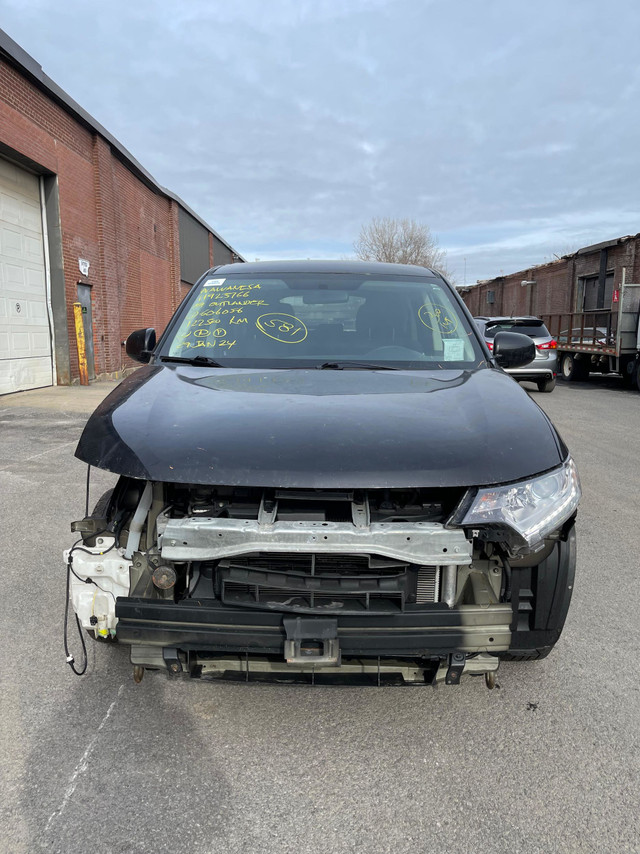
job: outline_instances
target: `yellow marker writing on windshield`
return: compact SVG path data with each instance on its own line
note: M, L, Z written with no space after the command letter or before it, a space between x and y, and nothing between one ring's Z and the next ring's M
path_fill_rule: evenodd
M294 316L282 313L270 313L259 316L256 321L256 327L264 334L273 339L285 343L299 343L306 339L308 332L307 328L304 323Z
M425 304L420 308L418 313L420 321L428 328L434 330L438 330L446 334L450 334L456 331L458 326L458 322L455 315L444 307L439 305L429 305Z

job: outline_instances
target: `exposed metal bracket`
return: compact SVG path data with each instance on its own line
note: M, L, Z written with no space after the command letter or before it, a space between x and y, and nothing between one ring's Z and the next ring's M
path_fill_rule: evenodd
M337 619L325 619L299 618L284 618L283 623L287 636L284 646L284 656L288 665L312 665L320 667L340 667L341 657L337 632Z
M367 528L370 524L370 512L368 498L365 494L363 501L360 502L354 499L351 504L352 514L352 519L353 523L356 528Z
M263 493L259 507L257 521L260 526L274 524L277 516L278 502L271 498L267 498L265 493Z
M183 668L177 648L165 647L162 651L163 659L168 670L172 675L177 675L183 672Z
M495 675L498 670L500 660L496 655L488 653L479 653L475 654L471 657L466 657L464 653L460 652L454 655L463 656L464 662L462 670L457 666L458 677L457 681L451 681L449 675L452 665L452 656L448 656L442 661L432 682L434 686L442 684L460 684L461 677L469 675L477 676L490 674L486 684L489 688L492 681L495 685ZM459 665L459 661L455 664Z
M450 660L445 679L446 685L458 684L460 683L460 679L465 668L466 658L466 654L461 652L451 653Z

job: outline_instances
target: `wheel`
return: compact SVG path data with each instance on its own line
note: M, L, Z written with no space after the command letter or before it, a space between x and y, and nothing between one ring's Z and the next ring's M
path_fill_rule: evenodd
M567 353L562 357L561 370L563 379L567 381L581 381L587 379L589 371L584 362L577 358L574 354Z
M104 493L98 500L90 516L101 518L107 518L109 506L114 490L113 487Z
M113 488L106 491L98 500L92 512L90 513L88 518L98 520L97 524L101 525L101 530L92 534L87 533L83 535L84 545L95 546L97 537L106 530L109 520L109 510L114 490Z
M539 660L547 657L554 647L544 647L539 649L525 650L515 650L497 653L498 657L502 660L509 661L516 661Z
M537 382L538 391L542 393L549 393L553 391L556 385L556 381L555 378L550 378L552 379L542 380Z
M635 378L635 383L636 387L640 392L640 359L635 365L633 375Z
M638 372L634 364L623 370L621 375L622 377L623 384L625 388L633 389L638 385L636 376Z

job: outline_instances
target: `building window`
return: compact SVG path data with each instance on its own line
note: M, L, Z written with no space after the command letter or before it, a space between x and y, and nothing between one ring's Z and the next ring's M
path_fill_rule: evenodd
M495 291L491 290L488 290L486 294L486 298L487 304L493 305L495 302Z
M612 303L614 275L614 271L608 271L605 278L604 287L600 286L599 276L597 275L579 277L576 298L576 311L592 311L600 309L610 309Z

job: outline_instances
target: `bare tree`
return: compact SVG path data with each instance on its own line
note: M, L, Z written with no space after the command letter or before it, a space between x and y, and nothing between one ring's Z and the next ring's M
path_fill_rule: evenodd
M407 218L401 219L386 218L373 218L370 222L362 227L358 238L353 245L358 259L366 260L418 265L435 269L447 276L446 261L446 251L440 248L428 226Z

